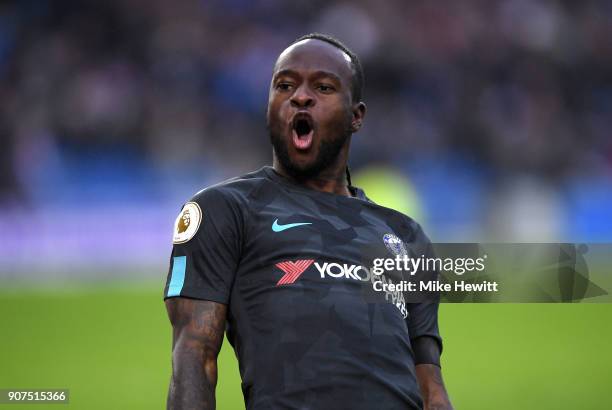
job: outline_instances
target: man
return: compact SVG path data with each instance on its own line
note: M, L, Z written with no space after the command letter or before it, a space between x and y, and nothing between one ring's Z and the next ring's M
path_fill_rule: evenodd
M275 65L269 93L267 122L273 150L273 165L200 191L183 209L176 222L172 260L164 296L173 329L173 372L167 405L172 409L215 409L215 387L217 379L217 358L225 329L238 357L246 408L253 409L422 409L452 409L441 379L439 364L441 344L437 323L437 303L405 303L402 297L389 304L385 295L375 302L365 296L364 287L371 286L374 278L363 265L364 249L400 254L405 247L418 254L427 252L430 244L417 223L402 214L370 202L359 188L351 187L347 164L351 135L360 129L367 109L361 98L363 75L358 58L336 39L313 33L299 39L281 53Z

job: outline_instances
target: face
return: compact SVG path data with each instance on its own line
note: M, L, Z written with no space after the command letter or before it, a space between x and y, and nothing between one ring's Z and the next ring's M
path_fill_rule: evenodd
M317 175L336 160L344 147L348 147L350 135L360 127L365 107L361 102L353 104L351 91L352 79L352 71L349 56L334 46L320 40L310 39L296 43L284 51L277 60L270 88L267 115L267 123L272 144L277 158L285 170L297 178L307 178Z

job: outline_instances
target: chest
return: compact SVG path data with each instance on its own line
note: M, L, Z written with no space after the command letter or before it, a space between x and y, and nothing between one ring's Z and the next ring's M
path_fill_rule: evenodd
M360 200L335 196L313 197L306 195L280 194L269 196L267 201L254 201L245 230L242 254L239 271L242 278L253 279L260 275L269 275L270 270L285 272L301 270L306 264L315 277L323 278L332 276L354 279L359 276L359 266L370 266L374 258L393 258L399 253L408 251L411 246L410 239L412 234L408 225L400 215Z
M314 198L304 195L280 195L273 200L258 208L251 214L246 237L245 250L270 256L270 259L298 256L301 252L313 255L325 255L353 259L365 247L384 247L383 237L387 232L402 235L401 226L394 226L359 200L344 198Z

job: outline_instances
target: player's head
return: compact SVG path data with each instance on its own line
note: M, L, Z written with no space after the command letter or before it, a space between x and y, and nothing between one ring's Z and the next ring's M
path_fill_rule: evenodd
M267 115L267 124L276 157L285 170L297 178L305 178L317 175L332 164L340 160L345 162L351 135L361 127L365 112L365 105L362 101L363 73L358 57L339 41L332 37L320 34L310 34L299 38L281 53L276 62L270 87Z

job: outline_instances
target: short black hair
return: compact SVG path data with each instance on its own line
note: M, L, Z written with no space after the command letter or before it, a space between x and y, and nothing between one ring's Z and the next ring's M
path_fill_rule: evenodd
M362 66L358 56L339 40L332 36L320 33L311 33L302 36L293 41L290 45L292 45L301 41L310 39L314 39L326 42L336 47L345 53L350 57L353 74L352 83L352 96L353 102L360 102L362 98L364 82L364 76Z

